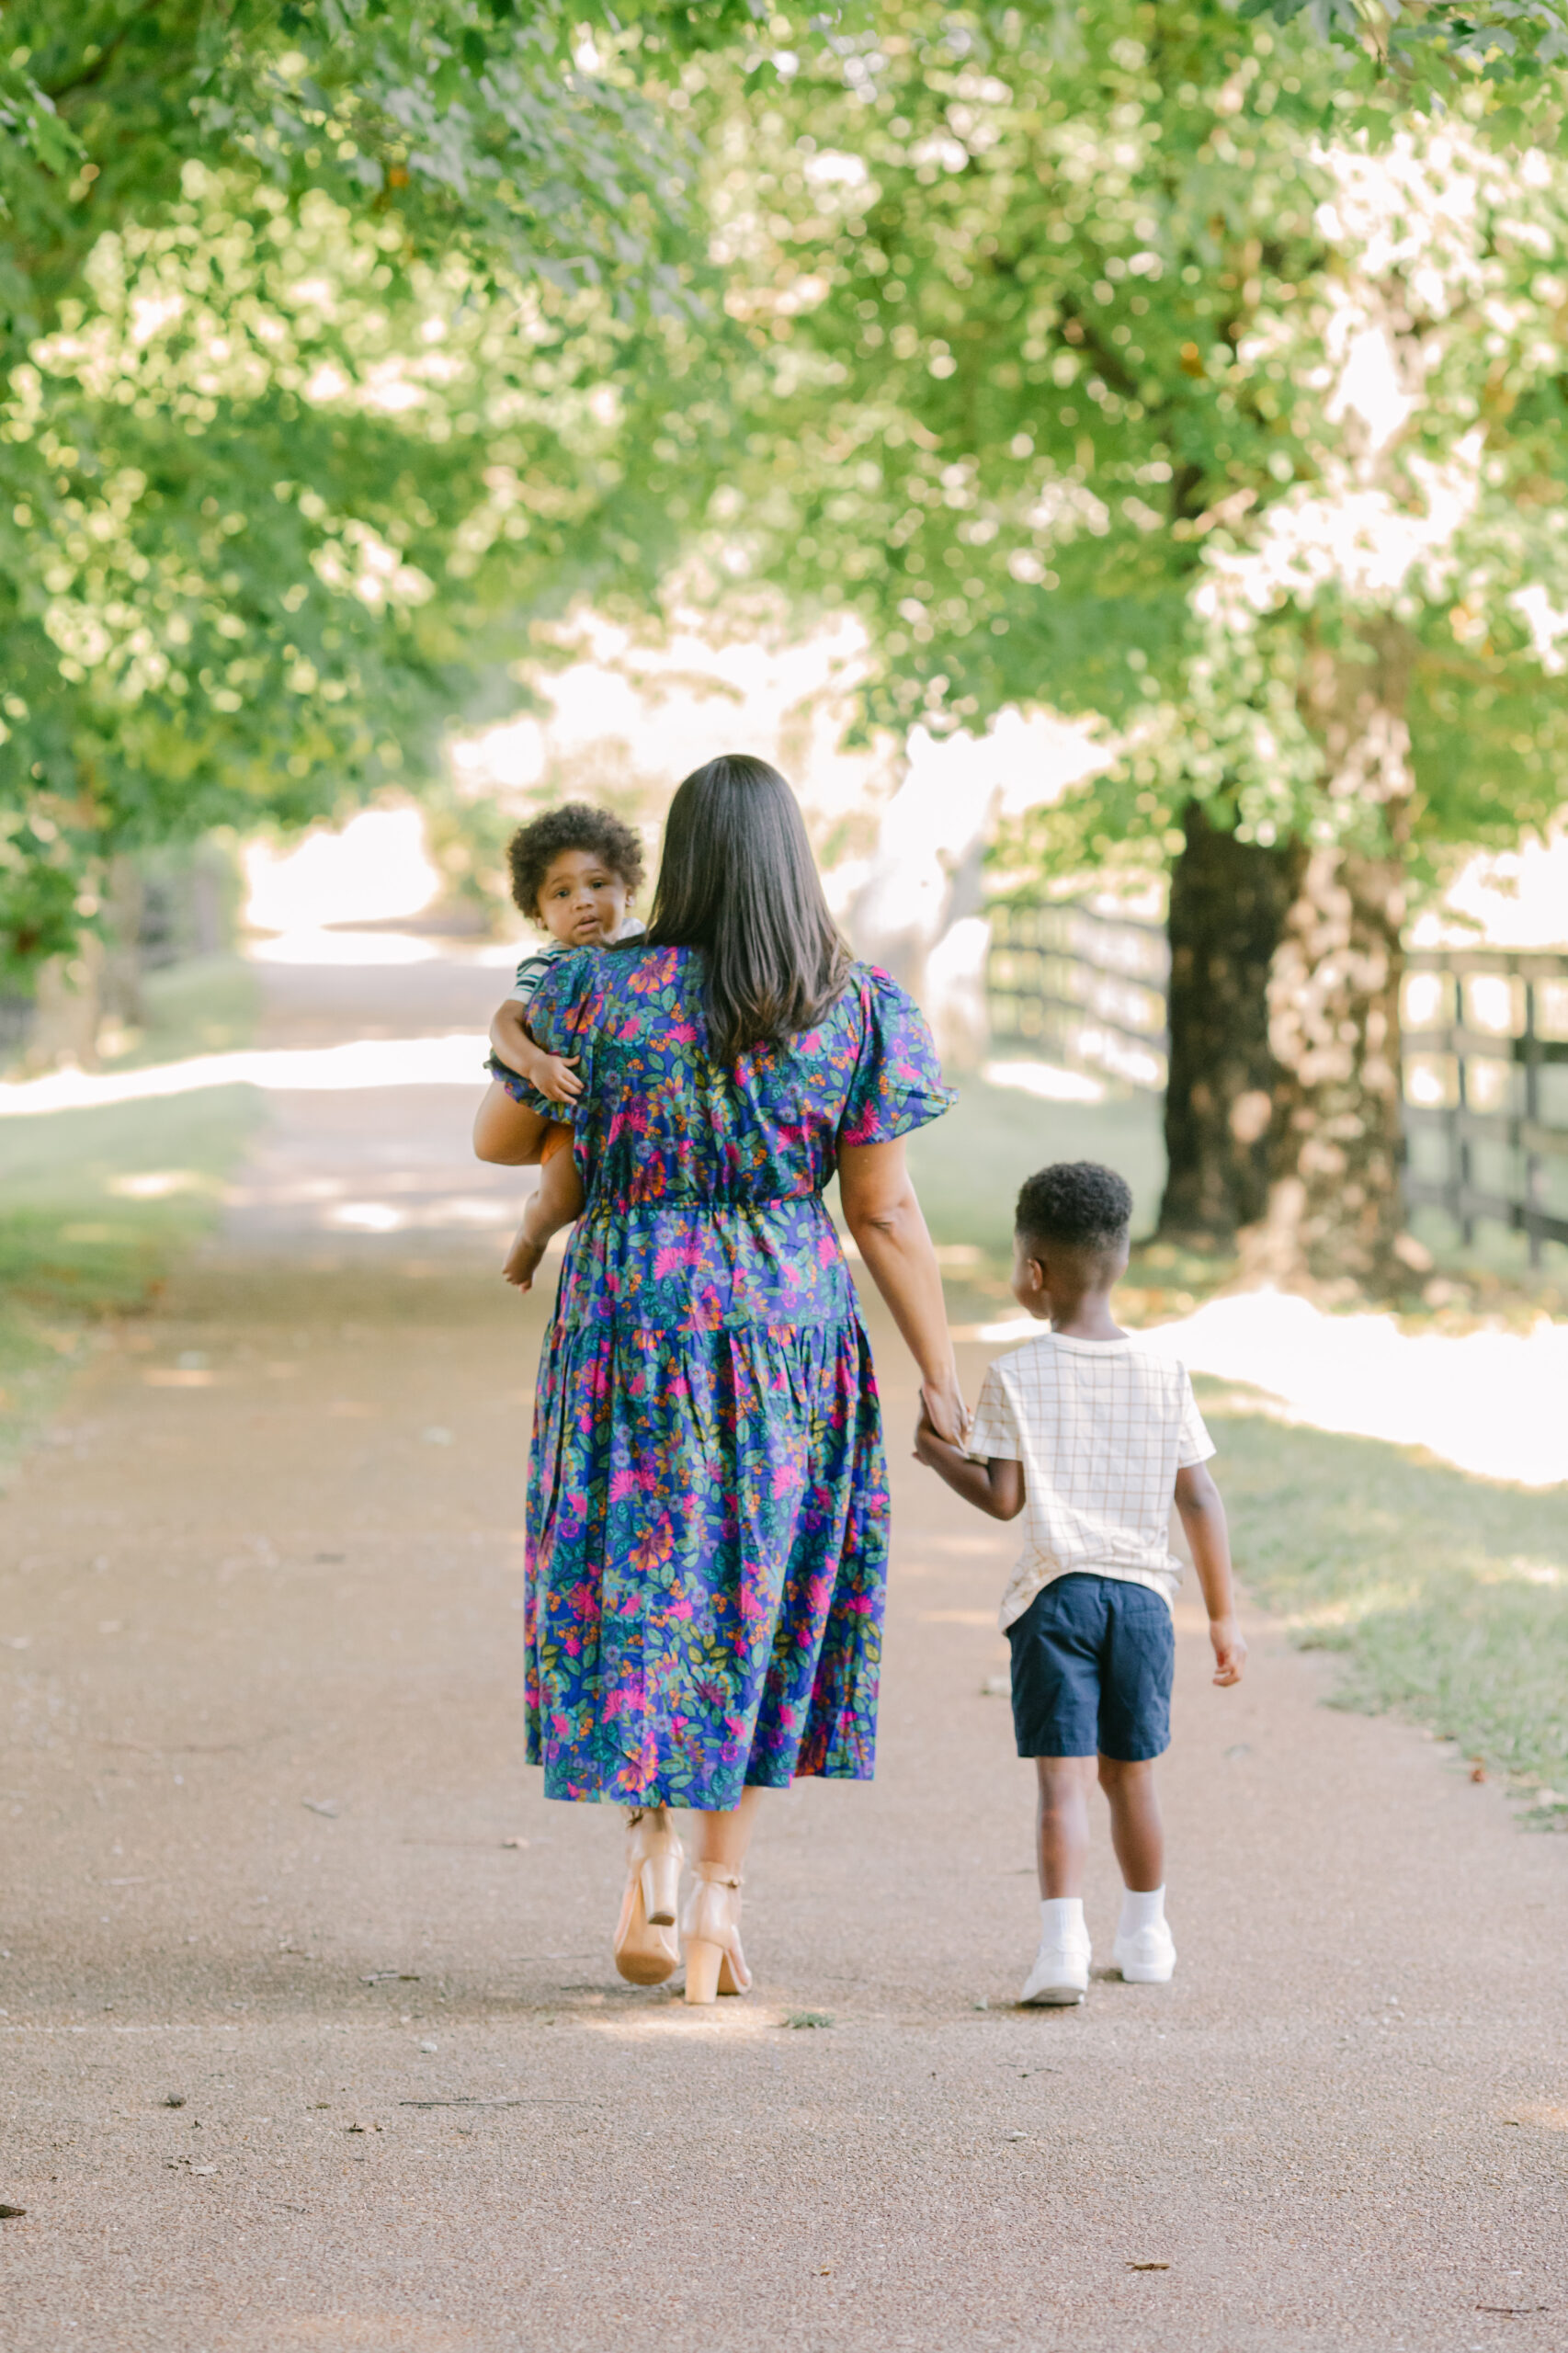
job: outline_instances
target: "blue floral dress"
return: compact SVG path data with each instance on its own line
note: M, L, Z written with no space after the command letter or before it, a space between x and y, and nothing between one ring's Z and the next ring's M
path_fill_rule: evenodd
M816 1029L721 1067L707 1056L700 955L684 948L579 949L557 961L533 1001L529 1030L547 1051L579 1056L574 1146L586 1206L572 1233L540 1369L527 1518L528 1752L553 1798L730 1809L748 1783L784 1787L796 1774L868 1779L873 1771L889 1508L878 1390L852 1284L823 1195L842 1145L889 1141L932 1120L950 1105L924 1019L909 997L880 971L856 965L845 995ZM551 1118L561 1112L499 1068L515 1098Z

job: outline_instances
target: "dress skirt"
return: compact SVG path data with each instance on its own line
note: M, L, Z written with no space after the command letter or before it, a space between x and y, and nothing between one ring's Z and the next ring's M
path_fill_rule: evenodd
M727 1810L748 1784L784 1788L798 1774L863 1779L873 1773L889 1506L879 1401L867 1336L855 1313L831 1321L675 1333L604 1322L553 1329L540 1368L528 1507L527 1727L528 1760L543 1765L547 1796Z

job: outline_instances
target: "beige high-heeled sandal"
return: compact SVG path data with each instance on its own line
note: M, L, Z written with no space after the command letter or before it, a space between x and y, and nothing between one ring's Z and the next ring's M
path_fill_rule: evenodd
M689 1894L681 1930L686 1963L685 2001L689 2005L710 2006L719 1995L737 1995L749 1991L752 1980L743 1954L739 1933L741 1875L716 1864L696 1864L697 1881Z
M614 1960L619 1973L631 1984L659 1985L676 1972L679 1957L675 1930L683 1849L663 1810L633 1809L629 1818L627 1844L628 1877L614 1939Z

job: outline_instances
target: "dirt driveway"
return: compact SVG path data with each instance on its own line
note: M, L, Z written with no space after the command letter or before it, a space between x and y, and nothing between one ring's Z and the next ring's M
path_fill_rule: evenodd
M545 1804L520 1761L520 1527L531 1380L544 1310L509 1296L493 1275L506 1186L464 1161L461 1089L417 1087L277 1102L220 1245L183 1273L158 1316L96 1360L0 1509L3 2199L28 2211L0 2224L0 2339L8 2353L290 2353L293 2347L731 2353L1042 2348L1142 2353L1358 2347L1391 2353L1568 2346L1563 1901L1568 1844L1520 1835L1503 1803L1410 1731L1324 1709L1323 1670L1266 1633L1240 1693L1208 1688L1201 1631L1184 1612L1170 1803L1178 1979L1167 1991L1097 1979L1079 2013L1012 2008L1035 1939L1028 1772L1013 1758L993 1615L1009 1545L907 1462L912 1390L891 1332L872 1318L889 1410L897 1513L881 1768L869 1788L805 1786L768 1805L747 1888L756 1994L710 2016L619 1984L607 1948L619 1886L618 1817ZM369 1001L385 1033L476 1026L494 974L443 964L273 989L275 1037L362 1035ZM1101 1847L1089 1915L1108 1958L1114 1879Z

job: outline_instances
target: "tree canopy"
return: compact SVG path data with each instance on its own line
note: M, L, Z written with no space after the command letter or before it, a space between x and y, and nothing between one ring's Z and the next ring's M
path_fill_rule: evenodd
M224 9L194 0L105 0L98 6L7 9L0 283L8 386L0 418L0 623L7 650L0 722L0 920L12 976L66 949L95 910L91 862L103 850L235 821L301 820L428 760L439 723L474 699L534 614L588 588L652 594L682 518L660 467L710 429L699 325L705 267L691 139L640 86L647 73L746 19L734 0L597 12L363 0Z
M1124 803L1099 840L1166 829L1189 794L1229 793L1244 828L1278 831L1316 812L1324 756L1297 705L1309 638L1391 618L1411 632L1423 821L1469 840L1493 836L1554 804L1563 707L1543 629L1567 594L1559 517L1564 456L1559 312L1568 245L1568 167L1553 151L1497 153L1477 94L1441 122L1394 119L1389 140L1335 135L1339 117L1394 116L1396 94L1346 87L1340 58L1310 40L1244 25L1213 0L1125 5L1081 12L1066 51L1058 17L885 10L874 48L802 38L795 69L760 114L727 92L716 201L734 282L729 302L750 330L753 480L731 529L800 594L855 600L881 657L874 715L974 724L1017 699L1099 711L1140 738Z

